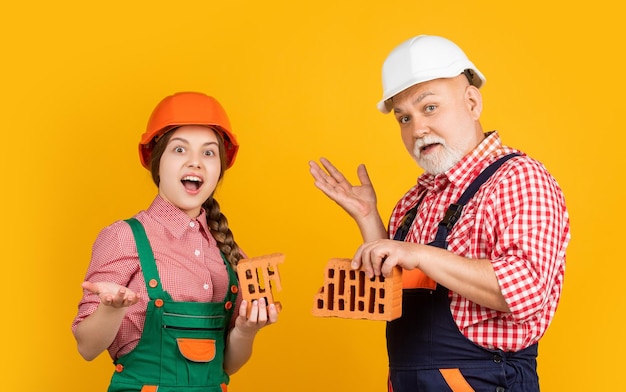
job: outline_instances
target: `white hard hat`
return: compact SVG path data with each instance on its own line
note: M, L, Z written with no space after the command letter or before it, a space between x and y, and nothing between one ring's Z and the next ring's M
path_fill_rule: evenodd
M383 97L376 107L383 113L389 113L390 109L386 106L386 101L406 89L416 84L440 78L448 78L455 77L465 72L471 84L479 88L485 83L486 79L455 43L442 37L426 35L419 35L404 42L395 48L389 55L383 64L382 73Z

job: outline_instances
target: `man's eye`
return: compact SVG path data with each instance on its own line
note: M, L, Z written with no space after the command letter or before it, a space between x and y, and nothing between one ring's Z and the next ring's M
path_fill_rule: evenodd
M428 105L425 107L425 111L427 112L431 112L435 110L436 108L436 106L434 105Z
M404 124L408 123L409 119L409 117L407 116L401 116L398 121L400 122L398 123Z

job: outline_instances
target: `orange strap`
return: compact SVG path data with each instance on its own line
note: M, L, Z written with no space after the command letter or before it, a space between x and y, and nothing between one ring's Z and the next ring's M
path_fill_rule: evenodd
M437 286L436 282L430 278L419 269L414 269L412 270L402 270L402 276L403 288L409 289L414 288L423 288L428 289L435 290Z
M474 390L467 382L463 376L458 368L453 369L439 369L439 370L446 382L453 392L474 392Z

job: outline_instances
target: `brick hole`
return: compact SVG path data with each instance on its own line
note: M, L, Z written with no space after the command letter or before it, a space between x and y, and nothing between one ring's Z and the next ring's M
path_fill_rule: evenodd
M264 277L263 269L260 267L259 266L256 270L257 281L260 294L261 293L265 293L266 291L265 283L265 279L261 279L261 277Z
M248 287L248 292L252 294L254 294L256 291L255 285L253 284L249 284Z
M378 305L379 310L379 314L384 314L384 303L383 305L382 303Z
M364 311L365 306L363 301L358 301L358 310L362 312Z
M340 270L339 275L339 280L338 295L344 295L344 291L345 277L345 270Z
M252 271L249 269L248 268L245 272L246 279L252 279Z
M369 306L368 311L369 313L373 313L375 312L376 296L376 290L373 286L372 288L371 286L370 291Z
M384 299L385 297L385 290L384 288L380 288L379 291L379 298Z
M335 278L334 277L335 270L333 268L329 268L328 271L328 278L333 279L331 278Z
M356 291L356 287L355 286L351 286L350 295L350 311L353 312L355 311L355 307L356 299L355 295Z
M333 283L330 283L328 286L328 310L330 310L330 311L334 310L334 296L335 288Z
M344 299L340 299L338 305L340 311L344 311L345 309L345 303Z
M362 271L359 272L359 276L358 285L359 283L358 295L359 297L363 297L365 294L365 273Z
M323 299L318 299L317 304L317 309L324 309L324 303Z

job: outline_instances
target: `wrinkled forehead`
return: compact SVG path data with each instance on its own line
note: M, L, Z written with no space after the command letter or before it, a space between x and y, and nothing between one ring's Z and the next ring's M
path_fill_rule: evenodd
M389 109L392 110L398 105L406 103L416 104L422 101L428 97L443 97L457 93L462 93L465 87L466 87L470 84L464 76L460 75L461 76L450 78L440 78L416 84L411 86L397 94L388 100Z

